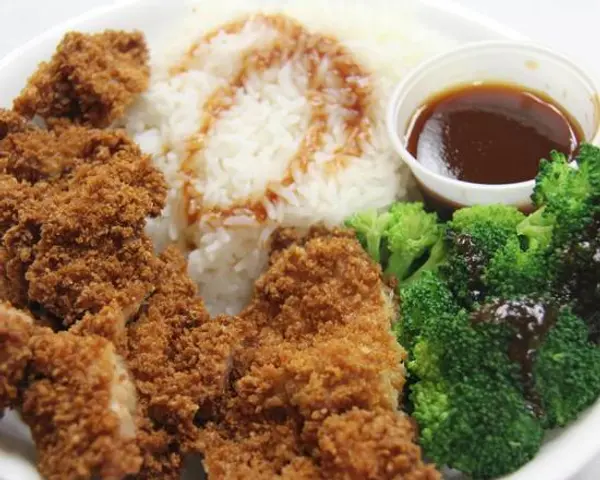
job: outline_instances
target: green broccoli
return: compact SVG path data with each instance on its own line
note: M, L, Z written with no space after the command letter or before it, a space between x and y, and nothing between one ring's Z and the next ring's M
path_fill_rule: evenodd
M444 264L447 258L447 249L444 235L441 235L437 242L432 246L425 262L418 267L409 277L404 279L403 284L406 285L417 279L426 272L436 270L443 264Z
M526 218L524 214L514 207L507 205L479 205L461 209L454 213L452 220L448 224L449 229L459 234L468 234L480 250L489 258L511 237L516 235L516 227Z
M590 338L597 343L600 339L600 287L600 212L598 212L585 230L578 235L574 235L566 246L558 250L557 257L558 272L556 276L556 290L566 298L572 305L574 312L585 320L589 329Z
M537 176L533 199L536 204L543 207L541 214L536 212L537 216L544 218L549 223L554 222L551 248L553 253L549 263L555 272L552 292L564 302L570 302L575 313L583 317L588 325L591 337L596 340L600 335L600 314L597 307L600 301L600 148L584 143L580 147L576 160L577 168L570 164L565 156L555 152L551 153L551 161L543 161Z
M582 143L579 148L576 160L579 168L582 173L588 177L590 184L591 184L596 195L600 189L600 147L586 143Z
M534 376L536 389L540 396L544 422L546 429L566 425L577 418L580 413L594 402L600 393L600 349L588 340L588 330L584 321L573 313L569 308L563 308L559 314L555 325L550 329L544 342L537 354L534 369Z
M441 268L444 276L448 281L457 299L463 306L468 307L484 300L486 293L483 278L485 267L492 256L512 238L517 238L517 226L527 217L514 207L505 205L480 205L458 210L448 224L448 230L446 236L448 247L447 261Z
M549 252L543 248L524 248L520 240L516 237L510 239L505 246L496 253L486 266L484 276L485 289L489 297L506 298L517 298L521 296L551 297L550 289L553 279L553 273L550 262Z
M540 446L543 434L541 423L532 413L520 386L519 366L510 360L507 346L512 334L505 326L493 324L474 325L468 312L454 303L450 287L434 272L427 272L402 290L400 341L410 344L408 369L413 379L410 387L410 399L413 409L412 414L420 426L420 442L427 456L440 465L447 465L479 478L493 477L511 472L533 457Z
M518 224L515 231L526 240L526 245L527 249L533 249L537 250L544 249L550 246L552 242L554 225L556 220L551 214L545 214L545 207L542 207L526 217L523 221Z
M514 471L533 458L539 449L543 438L543 430L539 421L530 413L519 389L501 377L479 373L462 379L456 382L445 382L423 381L411 386L411 400L414 406L413 416L421 427L419 440L427 456L440 465L448 465L477 479L498 477Z
M373 211L357 213L346 220L345 225L354 230L358 239L371 258L382 265L386 275L393 276L399 284L419 276L424 271L436 268L438 264L444 261L446 253L443 237L444 226L438 223L437 214L426 212L422 203L395 203L386 212L380 213Z
M374 210L356 213L346 220L345 225L355 231L358 239L363 247L371 257L375 261L379 263L381 259L382 238L388 226L390 215L386 212L380 214Z
M393 275L400 283L406 279L416 270L415 265L440 239L442 231L436 213L426 213L422 203L396 203L389 210L390 219L385 234L387 248L390 253L387 265L385 270L387 275Z
M449 229L446 234L447 250L447 259L439 268L441 274L448 282L456 299L462 306L469 307L483 299L484 295L483 275L488 259L484 252L469 234L459 234Z
M430 270L425 272L417 279L402 287L400 291L400 299L401 321L397 322L395 327L398 340L404 347L410 353L419 334L426 322L434 321L445 314L454 315L458 313L459 309L455 302L451 291L446 283L434 272Z
M497 250L487 263L483 276L483 288L489 297L512 298L522 296L551 297L551 287L554 280L555 270L551 261L554 225L554 217L545 214L543 207L522 220L515 228L515 235L510 236L504 245Z
M540 163L540 167L536 179L532 200L538 208L545 207L541 215L546 216L547 223L554 223L554 244L560 246L568 241L571 236L584 229L590 219L600 191L597 178L600 174L600 163L596 160L598 148L588 145L582 145L580 154L577 158L578 169L571 165L566 156L555 151L551 153L550 160L543 159Z

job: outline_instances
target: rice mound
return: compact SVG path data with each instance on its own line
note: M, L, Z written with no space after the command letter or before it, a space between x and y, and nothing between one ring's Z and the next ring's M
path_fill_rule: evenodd
M414 188L410 173L392 149L385 128L385 107L393 86L416 61L449 45L415 29L407 33L410 17L407 12L394 12L390 21L389 13L336 0L322 5L312 1L278 4L274 2L228 2L223 11L211 4L210 13L198 11L170 50L154 63L150 88L129 113L126 127L165 175L170 188L166 207L161 217L148 221L147 230L159 250L175 242L188 254L188 273L197 284L210 312L235 314L249 301L254 281L266 266L269 238L277 226L292 226L302 229L319 222L334 226L356 211L383 207L398 199L411 198ZM396 20L404 19L401 31Z

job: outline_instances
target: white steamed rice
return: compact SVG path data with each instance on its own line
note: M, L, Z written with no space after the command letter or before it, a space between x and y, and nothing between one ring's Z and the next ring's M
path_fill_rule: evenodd
M188 269L211 313L237 313L249 299L254 281L266 265L269 236L279 225L303 228L318 222L335 225L354 212L388 205L396 199L405 199L411 195L412 181L407 169L393 152L384 125L386 102L393 86L409 68L426 56L448 47L447 41L421 30L411 22L410 11L400 11L399 3L387 3L392 12L381 10L362 2L306 0L302 2L228 1L222 10L212 1L209 10L200 9L168 51L154 60L151 87L128 115L127 128L144 150L152 155L156 165L164 172L169 185L167 206L159 219L149 221L147 229L159 250L174 241L188 252ZM218 33L194 49L183 71L173 74L171 68L179 66L187 51L206 34L257 9L266 13L281 13L298 20L309 32L333 36L350 52L367 76L357 80L367 84L372 90L368 112L369 136L359 144L363 151L356 155L346 155L332 175L331 166L342 146L349 142L343 122L355 114L343 106L345 87L330 69L330 59L325 55L317 69L325 85L326 130L319 148L311 157L306 169L291 168L293 182L287 185L280 183L311 124L311 100L306 96L310 89L306 65L300 57L249 74L242 86L233 93L229 107L218 115L203 138L203 148L190 156L189 143L197 136L207 102L216 89L227 85L242 65L244 52L271 45L280 35L272 26L258 18L248 21L238 33ZM260 203L267 218L258 218L239 204ZM186 182L201 194L201 200L188 201L183 193ZM262 194L268 188L279 196L279 201L272 201ZM188 221L188 210L194 203L200 213ZM214 210L229 212L225 215L202 214ZM181 171L184 163L189 166L186 175Z

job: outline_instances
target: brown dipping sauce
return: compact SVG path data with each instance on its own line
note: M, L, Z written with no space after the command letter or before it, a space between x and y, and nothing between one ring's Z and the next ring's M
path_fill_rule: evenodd
M570 158L574 155L583 137L581 128L575 120L551 99L542 93L525 90L519 85L491 84L464 85L443 92L433 97L414 114L407 135L407 149L417 160L430 170L464 181L483 184L508 184L531 180L536 176L540 159L547 158L552 150L560 151Z
M485 306L472 316L472 322L479 323L506 324L512 331L512 337L509 347L508 355L510 360L518 364L521 370L521 380L526 398L533 412L539 416L543 415L541 401L535 389L534 366L537 351L549 331L555 324L557 320L557 310L540 302L536 302L532 300L521 300L503 301L499 300Z

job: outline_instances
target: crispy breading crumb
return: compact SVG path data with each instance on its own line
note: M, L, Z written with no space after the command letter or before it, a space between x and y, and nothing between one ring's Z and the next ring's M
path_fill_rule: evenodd
M296 240L287 231L278 234L269 268L256 283L254 298L248 308L243 311L238 323L244 334L239 351L235 354L230 375L230 390L219 414L202 432L200 445L205 457L205 465L211 478L249 478L384 479L389 478L440 479L434 467L425 466L410 423L397 412L398 398L404 383L403 361L406 354L398 345L391 331L394 312L387 287L382 283L380 267L371 262L352 234L343 230L330 231L320 227L310 230L306 236ZM341 452L345 440L350 453Z
M83 337L67 332L55 333L50 329L38 326L30 315L7 304L0 304L0 403L0 407L19 407L24 420L30 427L38 450L39 470L48 480L70 478L90 478L97 475L103 478L120 478L137 472L142 462L135 440L135 390L123 361L115 352L113 344L103 338L92 335Z
M408 480L439 480L440 476L433 466L422 465L420 448L410 441L415 437L411 421L403 414L387 411L370 411L354 409L339 415L332 415L325 420L318 434L322 472L325 478L336 480L375 480L385 478L400 478Z
M231 351L240 336L234 320L224 317L210 320L194 284L187 275L185 258L174 248L168 248L161 257L162 265L156 290L146 301L139 316L128 325L128 364L134 377L139 394L140 419L138 441L144 453L144 463L138 478L179 479L183 465L183 455L188 451L195 451L199 431L198 427L211 420L228 386Z
M79 127L72 127L59 133L38 131L10 134L0 143L0 149L8 152L4 176L0 176L0 189L18 185L25 195L30 194L26 201L20 203L16 193L6 203L8 213L1 218L8 229L2 240L6 252L5 275L15 294L10 299L22 308L33 301L68 325L90 313L95 314L115 299L123 308L130 304L132 298L144 297L153 290L156 259L150 241L143 232L146 216L157 216L163 208L166 188L163 176L153 167L149 158L121 132L92 130ZM44 141L55 145L45 150ZM20 185L14 177L22 179ZM50 170L43 166L54 165Z
M101 478L120 478L138 471L141 461L133 427L133 411L129 413L129 407L135 409L135 400L124 398L122 393L117 393L120 387L134 395L130 387L117 385L129 382L111 343L103 338L95 336L82 337L65 332L56 333L46 330L42 333L33 336L29 343L32 355L29 367L29 384L24 391L21 412L24 420L30 427L38 452L40 472L49 480L71 478L90 478L97 475Z
M11 175L5 175L0 173L0 238L4 235L8 229L18 222L18 215L19 209L33 196L33 189L28 183L19 181Z
M135 96L146 89L149 81L148 50L142 33L107 30L102 33L88 34L77 32L69 32L64 36L51 60L40 64L37 71L32 75L23 91L14 101L14 110L29 118L38 115L51 123L56 119L67 119L75 123L98 127L106 127L124 114L125 109L133 100Z
M26 372L26 367L31 358L31 351L28 345L33 329L33 318L20 311L13 309L8 303L0 303L0 413L5 408L14 408L19 400L19 386L23 382Z
M4 138L10 133L14 133L27 130L32 128L28 123L26 119L17 113L6 109L0 108L0 141Z

